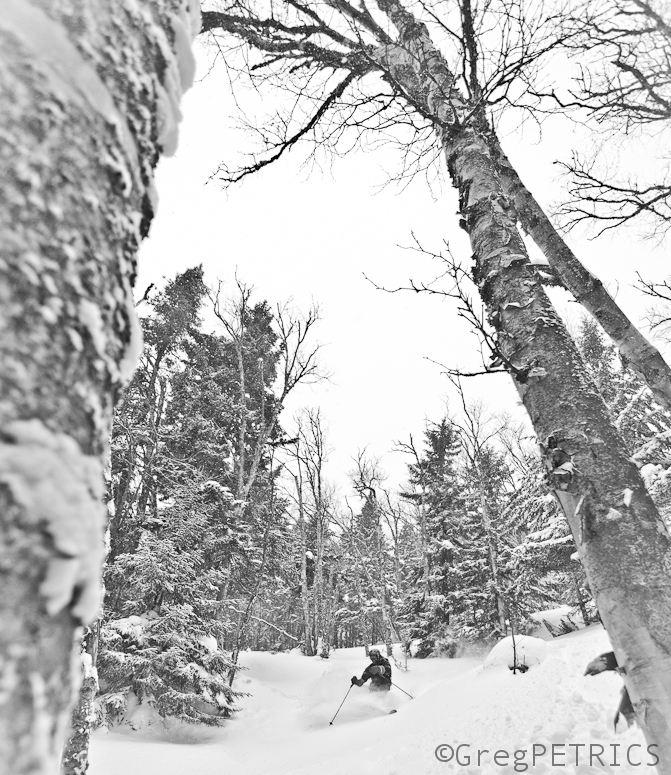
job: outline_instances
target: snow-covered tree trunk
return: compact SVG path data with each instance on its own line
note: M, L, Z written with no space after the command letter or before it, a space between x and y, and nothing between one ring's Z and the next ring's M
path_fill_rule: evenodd
M388 657L392 655L392 629L387 602L387 593L385 551L384 541L381 524L379 520L375 532L377 545L378 585L382 623L383 637Z
M301 601L303 616L303 623L305 652L307 656L313 656L315 653L315 645L313 642L313 634L311 625L310 596L307 575L307 529L304 509L302 480L299 473L296 483L297 489L299 517L299 526L301 542L301 564L300 569L301 591Z
M491 514L484 483L481 472L477 469L477 485L480 503L482 521L485 532L486 538L493 584L495 601L497 616L501 637L505 636L507 632L505 603L503 597L500 581L500 575L498 565L498 555L496 543L496 538L493 533Z
M57 773L65 727L80 672L74 641L81 625L94 619L98 609L105 514L103 503L103 464L115 395L134 368L141 342L131 293L137 246L147 231L156 205L151 173L160 153L174 151L181 93L192 81L194 66L189 46L200 25L196 0L141 0L125 3L118 0L4 0L0 17L0 243L0 511L3 520L0 535L0 773L13 775Z
M322 634L322 641L321 656L329 659L331 648L335 643L336 621L334 608L337 597L335 589L335 575L336 569L333 562L328 569L328 577L326 583L325 593L323 597Z
M580 583L577 573L571 569L569 573L575 589L577 604L580 610L583 621L585 625L589 624L591 620L584 600Z
M62 775L83 775L87 772L89 764L89 745L94 713L94 702L98 688L97 675L89 654L83 653L82 684L80 688L80 700L71 718L71 732L63 752L61 769Z
M422 563L423 573L422 582L424 589L425 596L432 594L431 581L431 572L427 523L427 509L422 499L419 506L420 514L420 548L422 556Z
M321 497L321 487L315 491L317 508L316 519L316 553L313 589L314 611L314 622L313 626L314 640L317 649L323 644L324 628L324 534L324 523L325 519L324 508Z
M497 335L499 354L511 374L539 439L544 444L547 465L557 494L570 525L598 607L612 643L640 724L649 743L657 745L660 773L671 773L671 582L671 538L627 450L564 325L547 296L529 259L517 228L517 215L513 203L504 193L498 167L477 121L461 122L472 112L454 86L454 77L423 26L395 0L377 0L398 29L404 46L382 46L377 56L393 80L419 108L431 115L446 153L450 175L459 192L462 223L470 237L475 263L473 275Z
M91 732L95 719L94 702L98 689L98 682L96 664L99 634L99 621L88 629L84 641L84 649L81 655L82 682L80 687L78 700L71 715L69 727L69 735L63 750L61 765L61 775L83 775L87 772L89 764L89 745Z
M166 378L162 377L157 380L159 388L157 397L156 392L156 381L151 385L149 395L151 403L151 407L148 426L150 431L148 442L143 449L142 485L138 501L137 514L139 519L145 519L148 503L156 501L156 486L154 469L155 461L159 445L159 432L165 408L167 384Z

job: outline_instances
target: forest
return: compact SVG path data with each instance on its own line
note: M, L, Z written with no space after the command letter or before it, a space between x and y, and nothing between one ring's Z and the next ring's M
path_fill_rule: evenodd
M211 743L261 756L245 735L273 735L263 707L286 716L287 738L315 754L347 699L339 747L364 745L352 721L369 722L393 757L404 728L435 748L441 716L462 734L493 732L499 744L547 747L577 734L628 742L627 754L644 743L660 775L671 774L671 370L665 358L671 329L671 282L660 265L671 218L666 135L671 117L671 12L662 0L207 0L7 0L0 18L0 348L0 575L0 775L100 775L133 757L122 737ZM355 256L367 294L444 303L444 349L436 366L448 398L412 432L391 410L384 419L390 447L380 456L364 442L346 450L349 463L333 477L331 419L320 404L320 390L338 388L320 332L329 319L320 300L321 244L310 245L312 304L273 295L272 280L258 290L227 245L227 196L281 168L276 198L298 202L301 177L338 163L380 157L388 187L426 186L441 208L439 249L426 247L409 221L411 267L402 283L368 275L365 254ZM156 265L144 295L137 251L162 217L159 158L177 154L184 92L198 89L202 62L222 76L240 128L240 146L217 148L218 266L202 260L187 210L172 212L194 249L163 248L169 272ZM337 708L343 675L368 657L397 692L396 708L366 700L356 674ZM638 254L606 283L590 250L604 237L635 241ZM370 775L445 771L399 743L400 764L370 756ZM477 385L498 373L508 378L518 400L503 410L479 396ZM523 157L544 146L559 183L550 197ZM265 261L286 271L303 244L297 236L274 243ZM391 361L396 351L391 338L377 343L364 326L357 352L375 348ZM455 362L449 341L469 332L470 366ZM170 754L138 745L157 767L136 772L168 774ZM273 231L261 204L244 221L247 231ZM567 718L556 730L544 701L554 693ZM338 775L362 764L330 757L323 775ZM571 153L554 159L550 137L557 127ZM345 229L323 234L324 251L346 239ZM419 368L421 341L397 372ZM460 705L445 706L445 682L454 682ZM299 775L305 763L291 760L275 775ZM255 759L249 775L274 770L268 760ZM384 384L366 412L383 411ZM541 743L528 732L540 713ZM588 676L608 673L595 690Z
M526 426L514 426L507 417L489 416L484 406L470 403L459 382L461 404L427 424L422 437L398 441L398 451L407 461L407 485L397 492L386 487L381 462L361 451L352 462L350 493L338 494L324 473L329 443L318 408L306 408L285 423L277 417L282 400L300 381L318 378L317 354L310 341L314 310L304 317L255 299L243 284L234 298L223 300L205 287L200 266L177 276L147 302L150 312L142 319L145 345L140 365L117 410L113 430L109 489L110 539L105 571L105 614L99 625L98 668L101 684L100 709L111 721L124 717L130 700L150 698L159 713L215 724L235 707L234 679L239 651L299 648L307 656L329 657L331 650L370 643L399 643L416 657L453 656L462 648L493 643L510 632L523 634L536 626L528 615L566 603L579 621L590 623L599 619L568 525L550 489L539 451ZM671 508L670 482L666 466L671 414L656 403L642 380L622 366L613 348L590 318L584 318L576 337L577 346L665 519ZM221 333L204 334L199 316L202 306L214 304Z

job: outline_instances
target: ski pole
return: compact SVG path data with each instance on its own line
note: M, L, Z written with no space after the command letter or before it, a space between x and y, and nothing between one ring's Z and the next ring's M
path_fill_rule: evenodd
M391 684L403 692L412 699L414 697L400 687L395 684L392 682L390 682Z
M353 685L354 684L351 684L345 696L345 697L339 707L329 725L332 725L339 712L343 705Z

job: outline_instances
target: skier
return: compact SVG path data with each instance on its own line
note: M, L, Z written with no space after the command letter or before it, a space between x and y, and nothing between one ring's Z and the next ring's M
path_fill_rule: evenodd
M383 657L378 649L374 648L369 651L369 656L371 663L365 670L359 680L355 675L351 680L352 685L362 686L367 681L371 679L370 691L377 692L388 692L391 687L391 679L392 671L389 661Z

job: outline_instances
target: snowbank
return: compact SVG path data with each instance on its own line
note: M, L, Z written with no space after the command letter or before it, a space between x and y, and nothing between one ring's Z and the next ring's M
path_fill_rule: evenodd
M552 640L554 636L550 631L549 627L553 628L556 633L561 631L562 627L566 626L570 629L578 629L583 628L585 624L581 615L574 607L566 605L538 612L531 614L530 618L537 622L538 628L533 632L533 636L545 640Z

